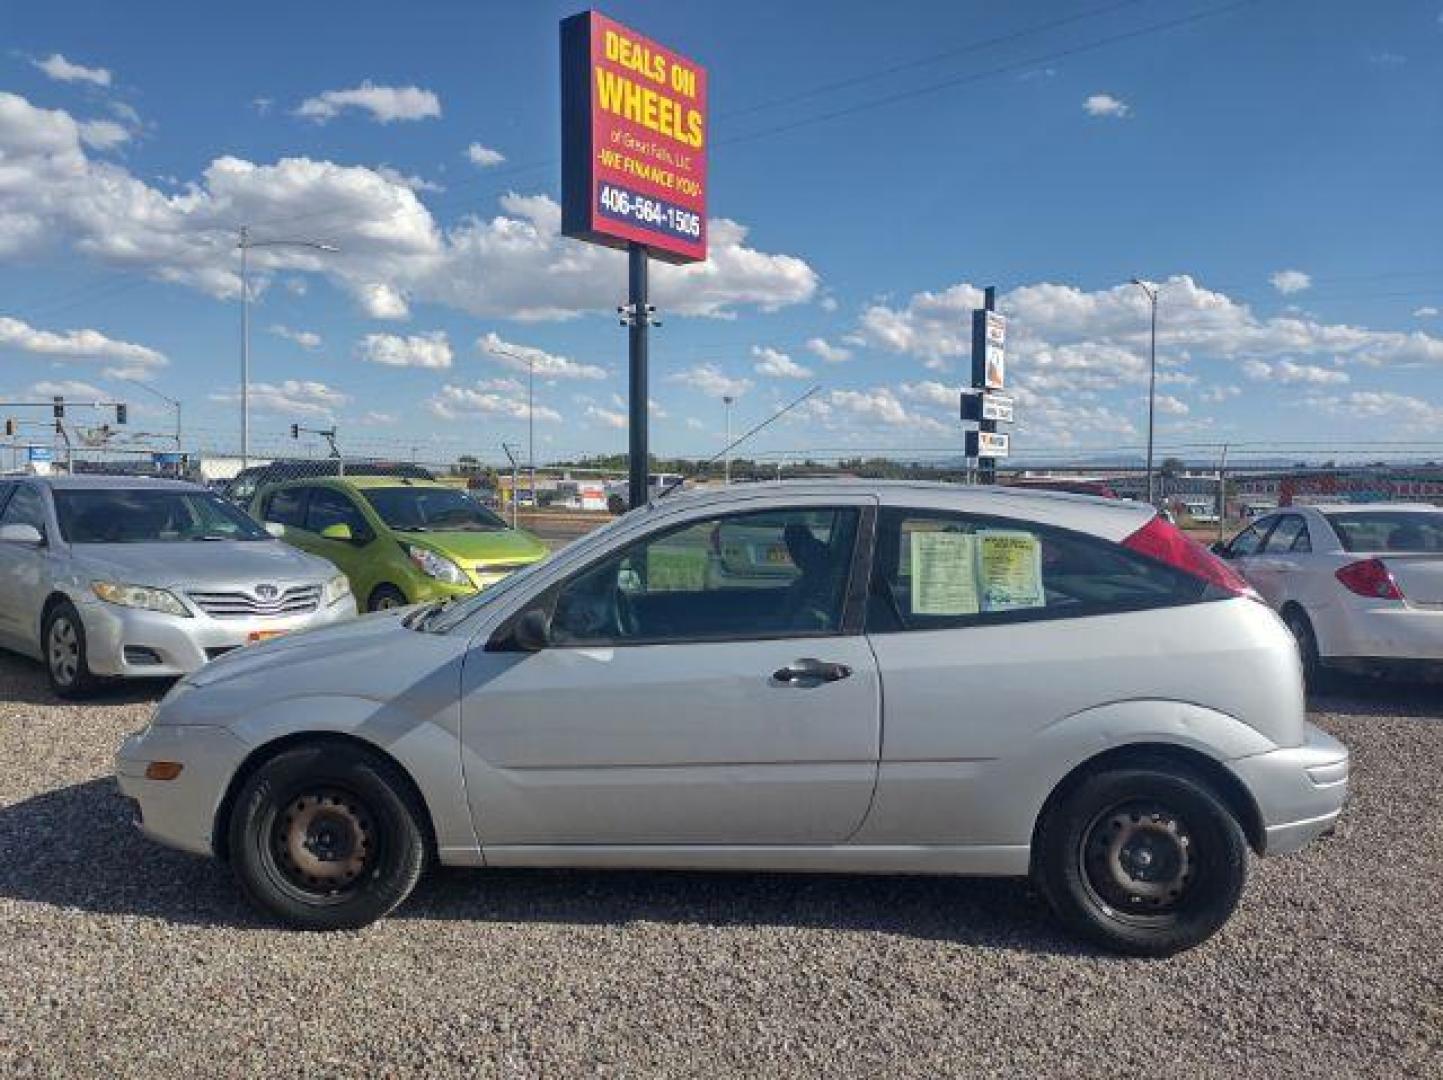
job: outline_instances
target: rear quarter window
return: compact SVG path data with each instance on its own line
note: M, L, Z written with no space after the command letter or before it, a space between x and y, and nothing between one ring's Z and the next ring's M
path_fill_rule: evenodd
M886 509L881 515L868 602L867 628L870 633L938 629L1107 614L1192 603L1203 599L1208 586L1197 578L1106 541L1072 531L1020 521L941 512Z

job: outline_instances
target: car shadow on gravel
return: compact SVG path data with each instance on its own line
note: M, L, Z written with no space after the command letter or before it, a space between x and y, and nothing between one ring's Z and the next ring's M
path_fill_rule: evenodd
M0 700L22 704L51 706L84 705L102 706L134 704L158 701L174 682L174 678L156 679L117 679L101 683L93 696L81 701L65 701L51 691L43 664L27 657L0 651Z
M1309 712L1342 713L1366 716L1404 717L1438 721L1443 700L1443 681L1423 682L1330 672L1321 686L1310 687L1308 695Z
M431 872L392 919L591 926L660 923L734 928L775 927L877 932L964 945L1071 955L1095 953L1062 933L1025 883L1019 880L892 876L565 870L464 870L444 868ZM144 838L132 825L129 808L110 777L49 791L0 809L0 897L99 914L153 918L185 926L273 929L276 924L252 911L229 873L220 863L171 850Z

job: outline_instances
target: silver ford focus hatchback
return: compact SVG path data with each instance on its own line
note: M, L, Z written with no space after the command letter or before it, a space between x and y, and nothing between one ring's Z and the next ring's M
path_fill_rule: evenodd
M117 773L142 829L157 841L229 861L249 898L291 925L312 928L360 927L401 904L428 863L480 867L572 866L1032 876L1063 923L1115 950L1161 956L1202 942L1225 922L1242 895L1249 856L1292 853L1331 827L1346 801L1348 750L1306 722L1298 652L1285 626L1230 569L1144 506L1077 496L937 485L805 481L661 498L470 600L379 615L231 654L181 680L118 754Z

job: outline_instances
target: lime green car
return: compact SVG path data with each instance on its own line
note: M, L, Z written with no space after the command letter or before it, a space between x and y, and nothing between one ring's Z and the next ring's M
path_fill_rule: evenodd
M298 548L329 560L345 573L361 609L372 611L470 594L497 582L518 568L543 559L549 552L542 542L528 532L509 528L503 520L465 492L437 482L396 477L350 476L296 480L264 488L252 500L250 512L270 530Z

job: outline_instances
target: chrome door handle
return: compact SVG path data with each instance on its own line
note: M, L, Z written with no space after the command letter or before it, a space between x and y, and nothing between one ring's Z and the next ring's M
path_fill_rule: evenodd
M822 661L814 658L804 658L795 661L791 664L776 671L771 675L774 681L787 685L801 686L838 681L852 675L852 669L844 664Z

